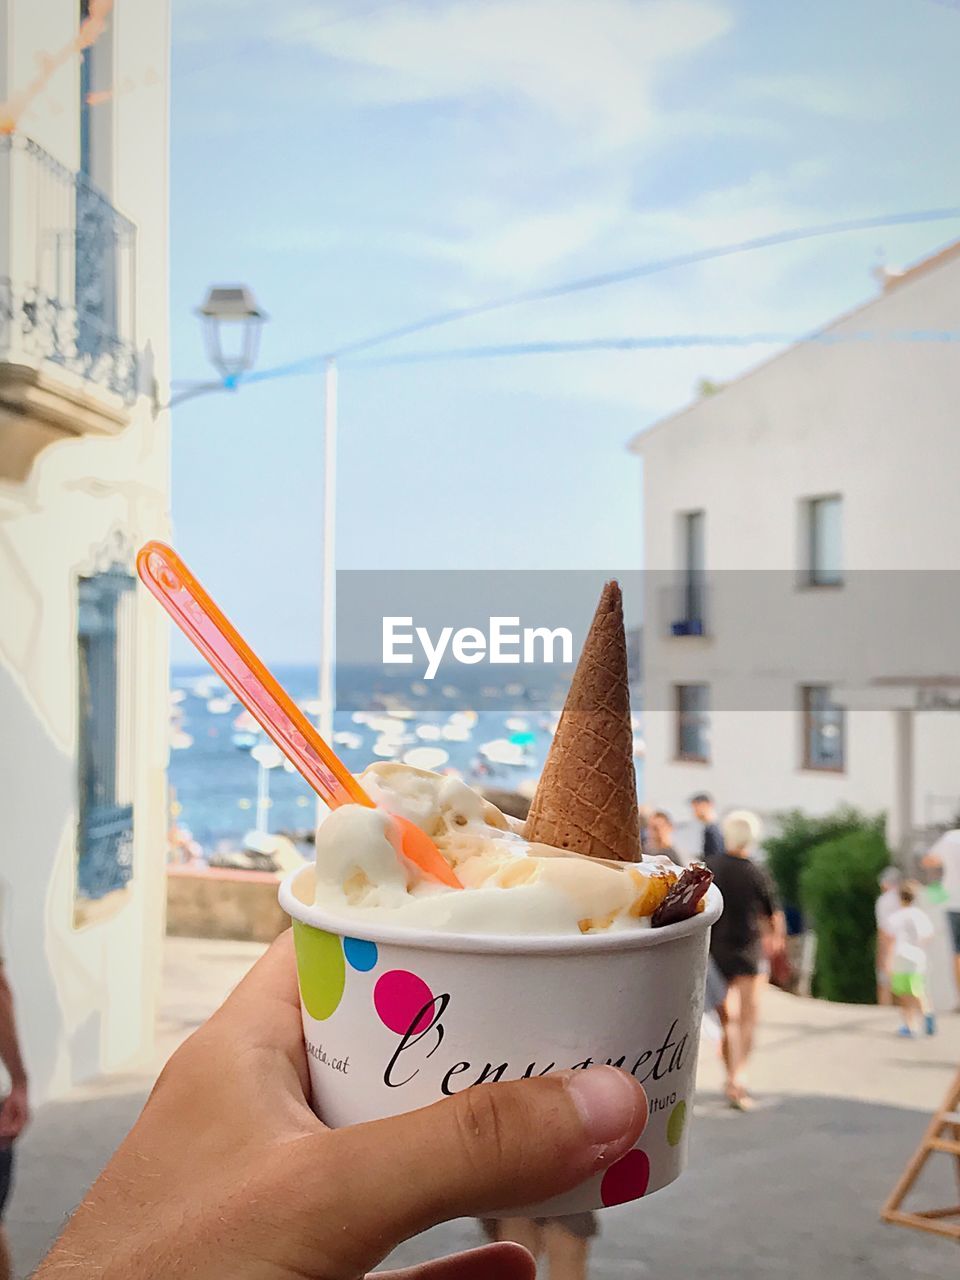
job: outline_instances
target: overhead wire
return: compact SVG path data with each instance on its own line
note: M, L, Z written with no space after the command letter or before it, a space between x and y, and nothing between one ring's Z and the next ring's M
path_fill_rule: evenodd
M505 295L479 303L432 313L417 320L377 332L367 337L342 344L329 350L244 375L241 382L254 382L312 372L333 359L340 359L434 328L516 306L581 293L680 268L774 246L858 231L947 220L960 219L960 205L941 208L915 210L808 225L665 257L628 267Z

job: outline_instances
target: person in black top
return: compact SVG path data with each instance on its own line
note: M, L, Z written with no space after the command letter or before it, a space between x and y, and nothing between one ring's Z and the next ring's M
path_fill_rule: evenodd
M690 804L696 819L704 824L702 854L705 859L724 852L724 838L716 819L716 808L712 798L707 792L700 792L691 797Z
M755 814L738 810L725 818L722 832L726 850L708 857L708 865L724 898L724 912L713 928L710 945L710 957L728 984L725 999L718 1009L723 1035L722 1051L727 1075L725 1093L730 1105L742 1111L750 1106L750 1099L743 1077L753 1045L760 994L768 972L770 960L785 947L785 924L773 882L765 868L750 859L750 850L759 836L760 824Z

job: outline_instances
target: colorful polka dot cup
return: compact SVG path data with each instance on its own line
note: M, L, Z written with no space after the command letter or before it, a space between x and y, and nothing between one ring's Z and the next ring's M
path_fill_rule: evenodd
M292 918L314 1110L329 1126L338 1127L417 1109L475 1084L612 1062L642 1081L650 1102L650 1121L637 1146L607 1170L571 1192L526 1210L533 1216L558 1216L639 1200L672 1183L684 1169L692 1111L710 927L722 910L720 893L711 887L704 911L692 919L664 928L578 936L453 935L375 924L352 925L312 902L314 885L312 866L288 876L280 888L280 902Z

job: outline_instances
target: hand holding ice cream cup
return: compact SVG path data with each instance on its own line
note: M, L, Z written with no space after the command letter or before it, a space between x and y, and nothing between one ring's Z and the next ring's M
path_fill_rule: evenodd
M526 1210L533 1216L559 1216L639 1199L673 1182L684 1168L692 1108L709 932L722 906L707 869L641 859L623 620L619 588L607 585L583 650L527 822L521 827L460 781L397 764L373 764L359 780L377 806L345 805L330 813L317 832L317 863L294 874L281 885L280 901L292 918L314 1110L333 1128L407 1112L481 1084L603 1064L618 1066L645 1085L651 1116L636 1147L573 1191ZM405 857L394 816L416 824L434 842L462 888L442 883Z
M281 884L280 900L293 919L303 1026L314 1110L333 1128L404 1113L483 1084L609 1065L630 1073L646 1090L650 1114L639 1144L568 1193L526 1208L529 1215L559 1216L638 1199L674 1181L684 1166L704 992L708 931L723 905L708 869L641 859L622 605L618 585L608 582L593 621L526 824L521 828L460 781L400 765L372 765L359 781L353 778L171 547L148 542L137 555L142 581L332 810L317 832L317 865L295 873Z

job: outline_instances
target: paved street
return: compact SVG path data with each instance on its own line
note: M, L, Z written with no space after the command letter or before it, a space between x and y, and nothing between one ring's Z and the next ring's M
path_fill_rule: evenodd
M719 1101L720 1076L714 1046L704 1042L690 1169L680 1182L649 1201L606 1211L593 1259L593 1280L684 1280L695 1275L742 1280L827 1275L832 1280L902 1280L906 1275L941 1280L956 1277L958 1250L951 1242L880 1224L877 1211L960 1063L960 1016L944 1018L938 1038L905 1043L893 1037L894 1019L890 1011L805 1002L771 991L753 1081L762 1104L751 1115L732 1114ZM20 1150L20 1174L9 1218L19 1277L26 1277L63 1220L141 1107L150 1078L126 1076L99 1083L42 1108ZM204 1018L261 950L257 945L172 939L166 943L166 982L157 1064ZM478 1242L474 1224L457 1221L405 1244L393 1261L409 1264ZM956 1183L946 1155L928 1178L931 1204L956 1200Z

